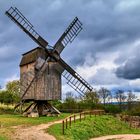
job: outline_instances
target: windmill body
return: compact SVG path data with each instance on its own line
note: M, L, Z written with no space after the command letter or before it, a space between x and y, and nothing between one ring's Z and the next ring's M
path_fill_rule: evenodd
M54 60L50 58L47 62L47 64L45 70L42 74L42 76L40 76L37 78L29 89L27 93L23 98L23 100L28 100L32 101L37 100L43 101L54 100L60 100L61 98L61 75L64 69ZM21 95L23 95L25 90L32 79L36 74L42 65L45 60L47 56L44 52L40 47L38 47L24 54L23 55L20 65L20 72L21 90Z
M87 82L74 70L60 57L60 55L63 50L67 45L73 41L82 29L82 24L76 16L61 36L56 43L52 48L53 49L48 49L48 42L39 35L35 30L33 26L23 15L20 11L16 8L11 7L7 12L6 10L6 15L20 27L27 35L39 45L40 46L24 54L23 55L20 65L20 70L21 92L21 101L16 107L16 108L20 105L24 105L24 102L31 101L35 102L28 107L23 111L27 113L27 114L33 111L35 111L40 115L46 114L45 113L45 111L49 110L49 111L58 113L60 112L48 103L49 100L60 100L61 98L61 76L63 76L66 80L68 85L69 85L81 95L83 96L84 94L85 93L93 90L92 86Z

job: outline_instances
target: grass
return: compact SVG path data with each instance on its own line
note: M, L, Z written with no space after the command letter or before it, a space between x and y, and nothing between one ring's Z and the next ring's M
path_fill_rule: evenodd
M7 140L7 138L3 136L0 136L0 140Z
M0 115L0 124L4 127L14 126L19 125L37 125L43 123L48 123L48 122L62 119L68 116L69 115L71 114L65 113L61 114L58 118L57 116L53 117L45 117L47 116L36 118L32 118L24 117L20 115L16 115L6 114Z
M11 135L14 134L15 129L11 127L14 126L20 125L25 126L37 125L39 124L51 122L53 121L62 119L70 115L69 113L62 113L59 117L55 116L57 117L46 117L32 118L24 117L20 115L8 114L4 114L0 115L0 127L1 125L0 132L0 140L9 140Z
M55 136L57 140L87 140L93 137L97 137L106 135L123 134L140 134L140 129L130 128L128 124L124 122L122 122L118 120L112 116L102 115L104 116L96 116L98 117L92 116L91 119L88 115L86 118L86 119L81 121L77 120L76 123L72 123L72 126L67 129L65 129L65 135L62 135L62 124L57 124L50 127L47 131L51 134Z

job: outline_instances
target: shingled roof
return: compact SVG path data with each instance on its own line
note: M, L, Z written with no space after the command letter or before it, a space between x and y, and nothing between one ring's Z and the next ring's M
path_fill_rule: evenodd
M45 52L42 48L38 47L34 49L27 52L21 55L23 55L23 56L21 60L20 65L21 66L34 62L38 59L38 57L44 58L44 60L46 55Z

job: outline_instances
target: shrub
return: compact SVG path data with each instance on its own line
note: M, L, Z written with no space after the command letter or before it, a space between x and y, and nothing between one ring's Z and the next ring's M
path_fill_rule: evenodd
M105 112L110 113L116 114L121 112L121 109L116 105L106 105L104 108Z

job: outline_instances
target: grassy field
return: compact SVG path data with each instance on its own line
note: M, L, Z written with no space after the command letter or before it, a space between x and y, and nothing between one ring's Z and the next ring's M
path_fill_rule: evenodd
M46 123L52 121L59 120L68 116L69 115L71 114L62 113L64 114L61 114L58 118L57 116L55 117L45 117L47 116L36 118L32 118L24 117L20 115L10 115L8 114L4 115L0 115L0 124L2 127L6 127L20 125L27 125L25 126L32 125L37 125L42 123Z
M91 119L88 115L86 119L81 121L81 122L77 120L75 124L74 122L71 127L72 128L65 129L65 135L62 135L62 124L57 124L52 126L47 130L50 134L54 135L57 139L58 140L88 140L89 138L101 136L107 135L120 134L140 134L140 129L130 128L128 124L120 121L115 118L111 116L107 116L103 115L105 116L96 116L98 117L92 116Z
M46 117L32 118L24 117L20 115L8 114L4 114L0 115L0 140L7 140L11 137L9 136L13 134L15 130L11 127L14 126L20 125L25 126L36 125L44 123L47 123L53 121L62 119L70 115L71 114L66 113L62 113L59 117Z

